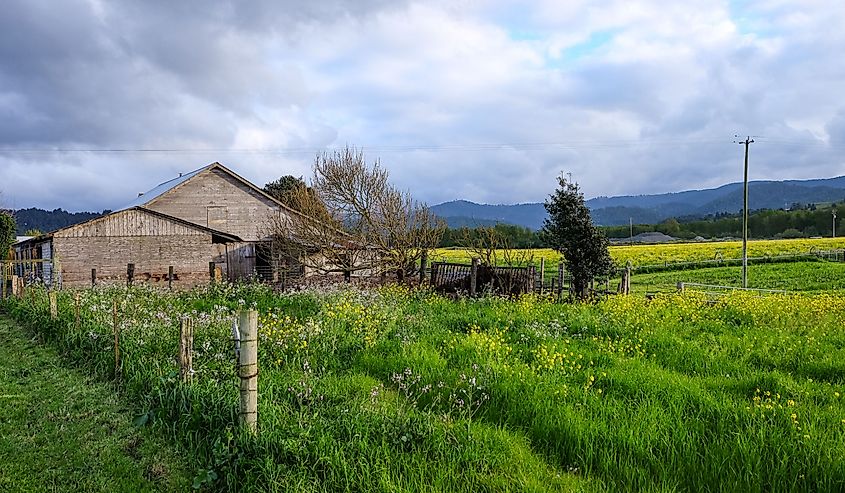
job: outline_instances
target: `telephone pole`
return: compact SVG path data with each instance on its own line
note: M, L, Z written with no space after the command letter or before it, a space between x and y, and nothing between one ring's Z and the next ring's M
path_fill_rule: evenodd
M833 219L832 224L832 237L835 238L836 236L836 223L837 211L835 207L835 205L832 210L832 215Z
M742 287L747 289L747 269L748 263L747 250L748 228L748 160L750 144L754 142L754 140L747 136L745 140L737 143L745 146L744 167L743 209L743 232L742 255Z

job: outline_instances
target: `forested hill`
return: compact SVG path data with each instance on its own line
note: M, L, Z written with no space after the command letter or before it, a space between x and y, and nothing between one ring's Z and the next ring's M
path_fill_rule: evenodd
M17 225L17 235L23 235L30 230L37 230L43 233L49 232L86 221L100 216L108 211L102 213L88 212L69 212L62 209L55 209L51 211L35 208L28 208L14 211L14 215Z
M717 188L649 195L606 197L599 197L588 200L587 205L591 209L594 222L599 225L626 225L632 219L634 223L653 224L672 217L681 218L705 217L720 214L740 212L742 208L742 183L732 183ZM749 184L749 206L750 210L790 208L794 204L818 204L844 201L845 197L845 176L826 179L773 181L754 181ZM488 205L459 200L432 206L433 212L451 224L454 218L460 217L460 222L466 224L472 221L495 221L522 226L537 230L541 227L546 214L542 203L530 203L510 205Z

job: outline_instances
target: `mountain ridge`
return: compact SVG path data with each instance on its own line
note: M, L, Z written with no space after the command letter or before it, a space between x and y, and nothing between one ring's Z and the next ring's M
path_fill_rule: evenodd
M642 224L653 224L674 217L701 217L723 213L736 213L742 210L742 182L735 182L708 189L697 189L657 194L626 195L609 197L603 196L588 199L585 204L590 208L594 223L608 226L626 224L631 221ZM788 208L793 203L819 203L845 200L845 175L831 178L800 180L758 180L749 182L749 210ZM460 225L466 225L468 221L494 221L523 226L535 230L541 228L546 215L543 203L497 204L480 204L461 199L431 206L431 210L454 228L452 218L461 217Z

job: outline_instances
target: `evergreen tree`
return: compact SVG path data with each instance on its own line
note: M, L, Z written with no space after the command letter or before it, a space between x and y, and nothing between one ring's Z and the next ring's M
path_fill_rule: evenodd
M266 184L263 188L265 192L286 205L292 206L291 193L294 190L307 187L302 177L297 178L291 175L286 175L279 178L279 179Z
M562 175L558 178L559 188L545 201L545 207L549 214L544 223L542 234L546 244L563 255L572 278L572 285L576 294L581 298L586 297L589 284L594 278L608 275L612 272L613 264L608 251L608 240L592 223L590 212L585 203L584 198L577 184L566 180Z
M15 242L16 228L16 222L14 217L6 211L0 210L0 261L5 260L8 254L10 245Z

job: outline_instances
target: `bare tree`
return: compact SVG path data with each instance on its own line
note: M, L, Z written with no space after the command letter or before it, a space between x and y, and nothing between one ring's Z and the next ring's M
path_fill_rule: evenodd
M513 267L530 265L534 257L532 249L523 249L513 248L510 239L495 227L491 226L485 226L472 229L462 228L459 244L470 251L471 255L479 259L483 265L495 266L499 265Z
M445 228L445 224L436 218L425 204L413 200L409 192L400 191L389 182L388 172L377 162L370 166L366 164L362 151L351 148L318 155L313 166L310 189L300 187L289 194L291 206L299 212L283 211L270 222L270 234L274 239L274 257L298 258L306 267L322 272L362 272L371 275L395 272L401 278L414 271L423 253L436 247Z
M519 249L513 248L508 237L494 226L484 226L472 229L462 228L460 244L469 251L471 256L479 259L482 265L489 272L482 277L489 278L485 282L492 283L491 287L506 292L513 292L523 281L510 270L497 269L496 267L525 267L533 263L534 257L532 249Z

